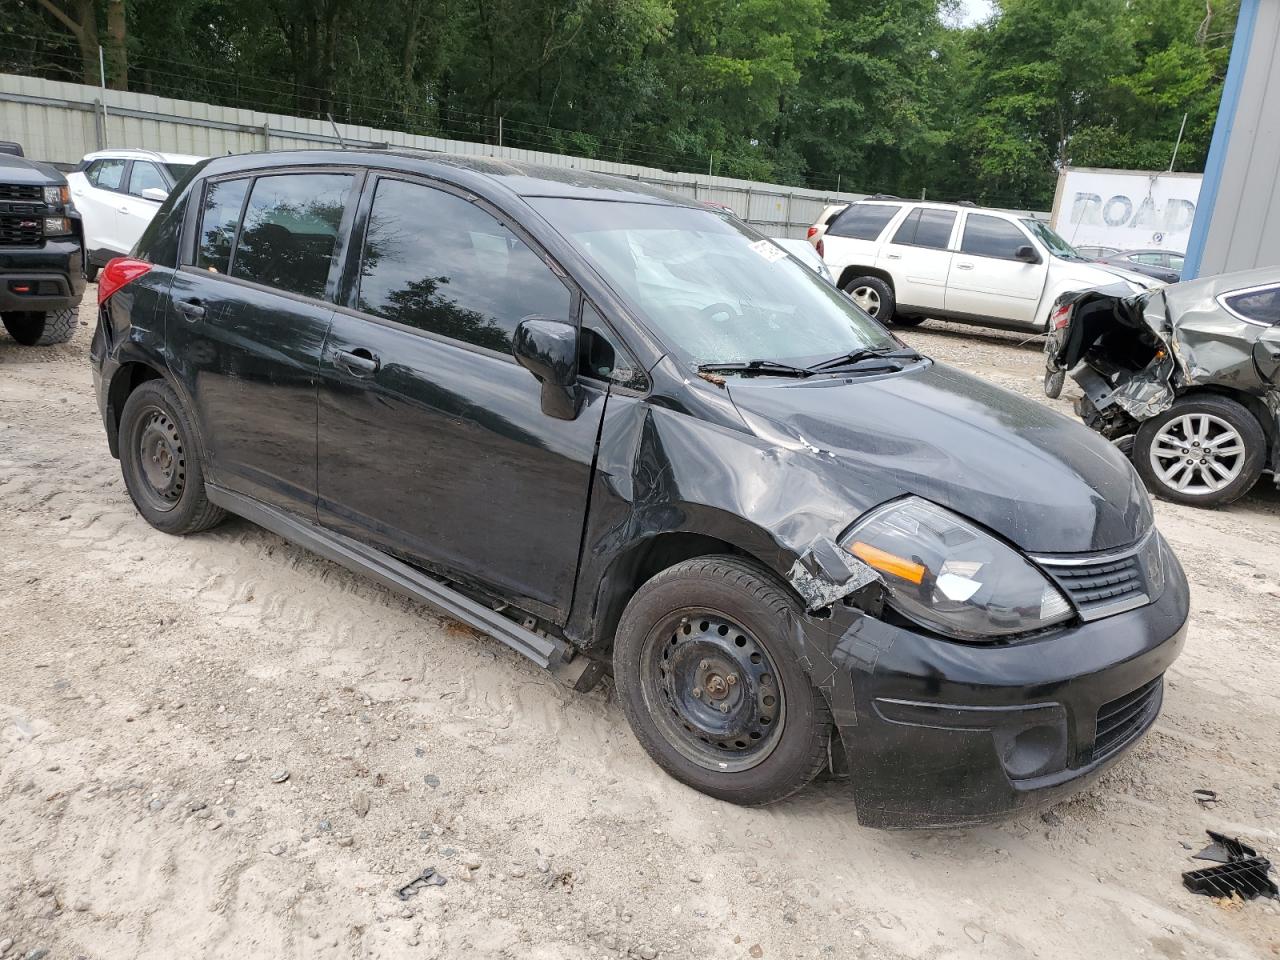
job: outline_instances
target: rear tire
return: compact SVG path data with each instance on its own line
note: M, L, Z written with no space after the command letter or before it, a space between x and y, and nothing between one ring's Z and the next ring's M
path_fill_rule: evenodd
M1055 370L1046 368L1044 376L1044 392L1047 397L1051 399L1057 399L1060 397L1065 384L1066 371L1061 369Z
M190 418L173 389L162 379L152 379L141 384L129 395L121 415L119 447L123 478L130 495L140 514L155 528L169 534L186 535L209 529L224 519L225 511L210 502L206 494L201 458Z
M619 623L614 650L614 674L620 700L634 734L651 758L675 779L711 796L740 805L764 805L784 799L806 786L825 765L833 726L828 705L799 664L787 638L787 625L800 611L781 585L758 565L730 555L695 558L665 570L641 586L627 606Z
M896 302L894 292L891 286L879 277L871 276L860 276L854 278L844 285L843 289L864 311L884 324L892 323L896 310Z
M71 338L75 331L77 324L78 312L76 308L69 308L64 310L47 312L31 311L5 313L2 318L4 327L17 342L25 346L46 346L65 342Z
M925 315L905 315L897 312L893 317L892 322L895 326L906 327L916 327L923 323L927 318Z
M1266 453L1266 438L1254 415L1241 404L1222 396L1203 394L1180 397L1166 411L1140 424L1131 453L1132 462L1153 494L1163 499L1194 506L1215 507L1236 501L1253 487L1262 471Z

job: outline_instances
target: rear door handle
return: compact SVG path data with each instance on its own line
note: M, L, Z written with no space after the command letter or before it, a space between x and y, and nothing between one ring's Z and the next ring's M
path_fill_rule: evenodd
M117 208L117 212L125 214L129 213L129 207L126 205Z
M961 270L973 270L973 264L969 263L956 263L956 269Z
M380 367L380 359L366 348L357 348L351 351L341 350L335 350L334 355L335 363L344 368L356 377L368 377L376 373Z
M188 321L194 322L204 317L206 312L205 308L197 299L186 300L180 299L175 302L178 309Z
M892 260L896 260L901 259L901 255L897 254L887 254L885 258Z

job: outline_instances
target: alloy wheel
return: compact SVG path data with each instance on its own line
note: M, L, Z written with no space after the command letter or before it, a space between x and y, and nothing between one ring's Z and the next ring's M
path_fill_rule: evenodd
M1216 493L1233 483L1240 475L1245 465L1246 451L1243 438L1227 421L1210 413L1191 413L1176 417L1163 426L1151 444L1149 456L1153 473L1169 488L1185 495L1204 496Z
M857 287L851 292L851 296L855 303L871 316L876 316L880 310L881 302L878 292L872 288L866 285Z

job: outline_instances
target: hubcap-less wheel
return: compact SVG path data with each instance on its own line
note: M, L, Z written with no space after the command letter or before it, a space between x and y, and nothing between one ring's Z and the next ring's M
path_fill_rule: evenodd
M696 610L673 614L648 635L641 653L641 685L647 707L665 739L687 759L705 769L717 772L740 772L762 763L777 745L785 720L785 701L780 678L765 648L746 630L719 614Z
M876 316L880 310L881 302L878 292L869 286L858 286L851 292L851 296L855 303L871 316Z
M1210 413L1191 413L1174 418L1159 431L1151 445L1149 454L1151 467L1158 478L1171 489L1190 496L1205 496L1218 492L1236 480L1244 468L1246 451L1242 437L1228 422Z
M162 511L172 510L180 500L186 483L186 467L181 437L173 420L162 410L152 407L145 414L138 441L139 463L144 482L142 491L155 509Z

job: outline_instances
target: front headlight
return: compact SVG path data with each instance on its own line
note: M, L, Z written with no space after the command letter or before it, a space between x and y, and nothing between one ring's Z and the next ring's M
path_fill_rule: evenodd
M863 517L845 537L841 546L882 574L890 604L903 615L939 633L963 640L991 640L1042 628L1072 617L1072 608L1064 596L1021 554L955 513L914 496L884 506Z
M43 188L43 199L45 204L53 206L65 205L70 201L69 187L65 186L49 186Z
M48 217L43 219L43 231L46 236L65 236L72 233L71 222L69 218L65 217Z

